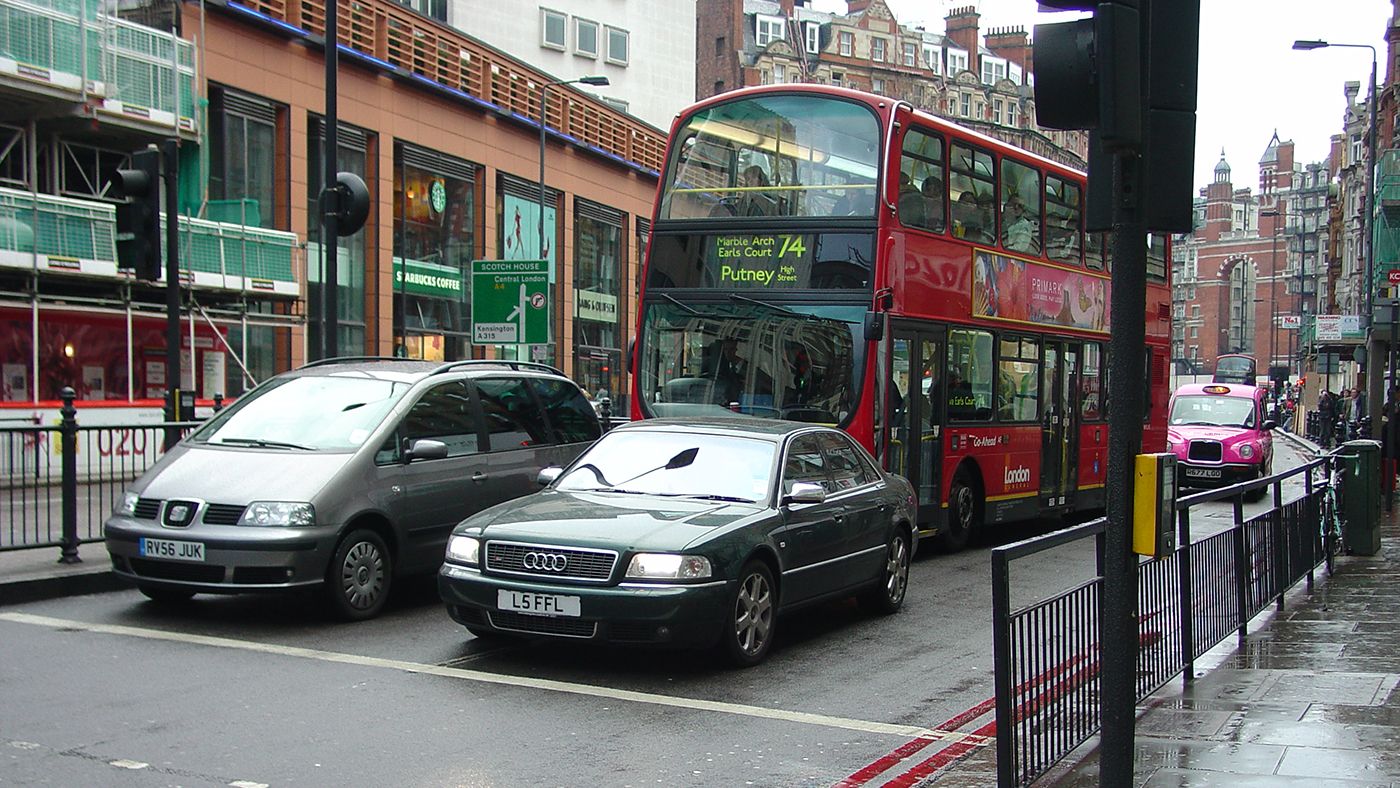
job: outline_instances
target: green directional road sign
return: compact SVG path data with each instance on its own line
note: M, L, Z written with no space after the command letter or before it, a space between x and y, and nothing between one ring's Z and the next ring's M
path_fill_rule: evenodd
M543 260L478 260L472 262L472 343L477 344L546 344L550 342L548 263Z

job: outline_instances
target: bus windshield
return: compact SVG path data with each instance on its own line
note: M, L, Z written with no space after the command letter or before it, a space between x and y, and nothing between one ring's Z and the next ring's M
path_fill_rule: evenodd
M735 295L730 303L653 302L647 305L638 356L638 389L645 400L640 406L651 416L690 416L743 414L835 425L847 421L859 392L855 382L863 366L865 342L859 341L864 307L847 305L771 304Z
M827 96L769 94L711 106L690 116L673 134L671 162L661 196L659 220L777 216L821 217L844 216L875 217L880 130L877 117L865 106Z

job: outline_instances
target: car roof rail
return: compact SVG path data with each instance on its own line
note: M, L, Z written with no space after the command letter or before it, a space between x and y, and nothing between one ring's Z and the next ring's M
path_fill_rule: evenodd
M476 365L484 365L495 366L520 371L535 371L544 372L560 376L565 376L561 370L553 366L538 362L497 359L466 359L446 363L433 370L431 374L440 374Z
M303 364L301 368L313 367L341 363L372 362L406 362L423 363L423 359L416 359L400 357L382 356L337 356L333 357L320 359Z

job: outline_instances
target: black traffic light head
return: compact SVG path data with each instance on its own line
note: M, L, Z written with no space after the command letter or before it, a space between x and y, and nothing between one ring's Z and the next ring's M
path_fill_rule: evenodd
M134 269L137 278L150 281L159 280L161 265L160 223L160 152L151 148L133 154L130 168L117 169L110 182L109 195L126 200L116 207L117 234L116 239L118 267Z

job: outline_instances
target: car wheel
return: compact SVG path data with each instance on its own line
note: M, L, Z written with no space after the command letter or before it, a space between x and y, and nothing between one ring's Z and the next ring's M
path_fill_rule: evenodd
M731 596L728 616L721 639L721 647L726 660L737 666L746 667L758 664L766 657L772 643L776 613L776 595L771 571L762 561L749 561L742 569L739 582Z
M900 528L891 538L887 547L884 565L881 572L879 585L866 592L860 599L863 606L873 612L884 615L893 614L901 608L906 595L911 554L909 534Z
M335 617L350 621L364 620L378 616L387 600L392 578L392 570L389 553L383 539L371 530L361 529L352 532L342 539L328 568L325 583L326 598Z
M951 486L949 500L949 515L946 527L935 539L941 549L948 552L957 552L965 547L972 533L980 527L981 503L976 487L965 470L959 470L955 476Z
M194 596L195 591L169 587L140 584L137 589L149 599L157 603L168 604L186 602Z

